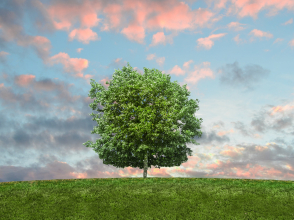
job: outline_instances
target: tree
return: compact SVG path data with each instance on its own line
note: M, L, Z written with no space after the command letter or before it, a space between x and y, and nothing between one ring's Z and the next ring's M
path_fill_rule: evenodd
M181 87L175 82L170 82L170 75L163 74L159 71L155 69L150 70L144 67L144 74L142 75L132 69L128 62L128 67L123 67L122 71L116 70L110 83L106 81L106 84L110 84L107 90L101 85L91 79L91 89L88 97L97 98L89 106L93 109L103 113L102 116L94 113L90 114L98 124L90 134L96 133L101 135L101 139L96 140L96 143L89 141L83 144L94 149L105 164L121 168L128 167L135 167L144 168L143 177L147 178L147 169L154 165L156 168L178 166L182 163L188 161L187 154L192 156L191 148L187 148L186 143L192 143L199 145L193 138L196 134L199 138L203 132L196 130L200 128L202 119L195 119L194 114L198 107L197 103L198 99L188 101L189 93L185 86ZM103 110L96 107L100 101ZM181 127L181 133L177 130ZM180 119L184 124L178 122Z

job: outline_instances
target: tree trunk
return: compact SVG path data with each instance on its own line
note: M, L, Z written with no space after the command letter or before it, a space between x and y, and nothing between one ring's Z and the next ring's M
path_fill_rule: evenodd
M148 162L148 157L147 152L146 150L144 162L144 167L143 178L146 178L147 176Z

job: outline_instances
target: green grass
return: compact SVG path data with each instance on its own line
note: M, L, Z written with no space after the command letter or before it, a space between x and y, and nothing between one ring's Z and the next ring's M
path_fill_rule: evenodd
M113 178L91 179L80 179L37 181L0 182L0 219L75 219L182 219L294 219L294 181L262 180L205 178Z

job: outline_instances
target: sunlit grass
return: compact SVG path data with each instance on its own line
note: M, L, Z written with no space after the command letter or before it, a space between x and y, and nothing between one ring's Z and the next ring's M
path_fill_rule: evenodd
M126 219L294 219L294 181L262 180L205 178L149 178L113 178L91 179L80 179L36 181L0 182L0 219Z

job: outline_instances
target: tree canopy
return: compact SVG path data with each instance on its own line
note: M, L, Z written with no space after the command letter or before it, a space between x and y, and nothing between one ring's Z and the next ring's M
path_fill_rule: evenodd
M106 164L121 168L128 167L138 167L145 170L142 177L147 178L147 170L152 164L156 168L178 166L188 160L187 154L191 156L192 150L186 146L186 143L192 143L200 145L192 138L196 136L201 137L202 133L199 129L203 118L197 119L193 115L199 108L197 104L198 99L194 100L187 100L190 93L186 88L186 84L182 87L175 82L170 82L170 75L162 74L159 70L153 69L151 70L144 67L144 74L142 75L132 69L128 62L128 67L123 67L122 70L116 70L110 83L106 81L106 84L110 84L107 90L100 84L91 79L91 89L89 95L92 99L97 98L89 106L93 109L104 114L90 114L97 123L91 134L97 133L102 137L95 142L87 141L84 145L93 148L98 154L100 159ZM104 109L97 108L99 102Z

